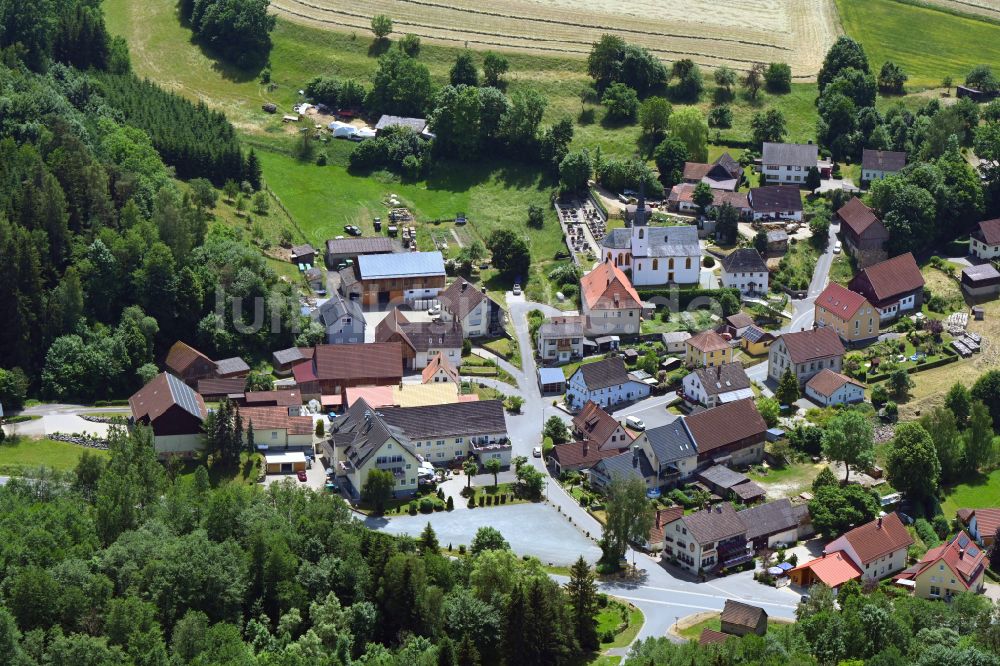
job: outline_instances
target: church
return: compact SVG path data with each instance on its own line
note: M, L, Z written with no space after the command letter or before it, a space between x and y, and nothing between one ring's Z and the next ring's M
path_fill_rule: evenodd
M610 230L602 240L602 260L612 263L623 271L631 272L631 283L636 286L657 286L671 284L690 285L699 283L701 250L698 239L697 227L692 225L650 227L644 197L640 196L631 227Z

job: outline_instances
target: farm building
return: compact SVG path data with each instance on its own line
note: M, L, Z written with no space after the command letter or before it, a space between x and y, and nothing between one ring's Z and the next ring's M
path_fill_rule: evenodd
M358 237L331 239L326 242L326 264L332 270L338 267L340 263L348 260L357 261L358 257L362 255L388 254L402 251L402 247L395 240L382 236L374 237Z
M886 259L885 243L889 240L889 232L871 208L866 205L858 197L854 197L837 211L835 217L839 220L845 250L857 260L859 268L863 268Z
M311 245L307 243L308 244L296 245L291 248L290 259L293 264L304 264L311 265L315 263L315 257L316 251Z
M712 163L685 162L682 177L683 183L695 185L702 181L714 189L732 192L736 190L743 178L743 171L739 162L730 156L728 152L723 154Z
M414 252L395 254L367 254L359 256L355 265L341 270L342 283L341 290L345 297L359 300L365 306L380 306L408 304L416 300L433 299L445 288L446 275L443 257L440 251L428 252ZM346 279L353 275L354 280Z
M300 451L291 451L280 453L265 453L265 459L266 473L271 474L294 473L306 470L306 463L305 454Z
M963 292L967 297L974 300L995 298L1000 292L1000 272L990 263L964 267L961 276L961 284Z
M849 285L850 289L865 296L879 311L881 321L889 320L910 311L920 311L925 281L912 254L908 252L868 267L860 271L851 281Z
M165 372L159 374L129 398L132 423L149 426L153 429L155 451L159 457L177 455L187 457L194 455L202 447L203 439L202 425L209 414L203 398L190 387L174 375Z

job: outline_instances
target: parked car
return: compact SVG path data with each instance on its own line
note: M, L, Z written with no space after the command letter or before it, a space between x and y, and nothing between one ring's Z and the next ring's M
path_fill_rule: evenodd
M307 481L307 475L305 471L301 470L297 472L297 477L300 482L304 482Z
M537 458L541 458L542 452L541 448L539 447L534 447L532 451L532 453L533 457Z
M514 283L512 290L513 295L517 296L522 294L521 285L518 283Z
M834 246L833 251L836 254L840 254L842 251L842 243L841 241L837 241Z
M625 425L629 428L634 430L643 431L646 429L644 422L636 416L627 416L625 420Z

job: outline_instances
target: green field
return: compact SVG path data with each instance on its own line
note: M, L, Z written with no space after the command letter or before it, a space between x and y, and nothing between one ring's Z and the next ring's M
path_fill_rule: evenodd
M974 65L984 63L996 65L1000 60L1000 26L894 0L836 0L844 30L864 46L873 70L877 73L883 62L890 59L900 65L909 76L908 87L940 87L943 76L950 75L959 84Z
M945 499L942 503L942 511L949 520L955 516L955 512L960 508L979 508L1000 506L1000 470L995 470L988 475L981 475L977 479L944 489Z
M84 452L88 451L102 457L106 457L108 452L72 444L46 439L37 439L19 438L16 442L0 444L0 472L7 474L25 473L40 467L46 467L61 471L72 470Z

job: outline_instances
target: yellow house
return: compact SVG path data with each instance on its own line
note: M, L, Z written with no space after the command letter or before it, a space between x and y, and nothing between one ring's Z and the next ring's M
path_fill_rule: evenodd
M767 354L770 346L775 341L775 336L771 333L753 324L746 330L741 338L740 343L743 350L748 354L752 356L758 356Z
M713 330L706 330L686 340L686 358L688 366L697 367L713 367L732 362L732 347L722 336Z
M918 563L894 577L897 584L912 589L916 596L926 599L942 599L948 601L962 592L982 593L984 589L984 571L987 564L986 553L962 530L949 543L930 549Z
M841 340L848 344L858 344L878 337L880 316L877 309L862 295L848 289L839 284L831 282L817 298L814 307L815 323L821 327L829 327L836 331Z

